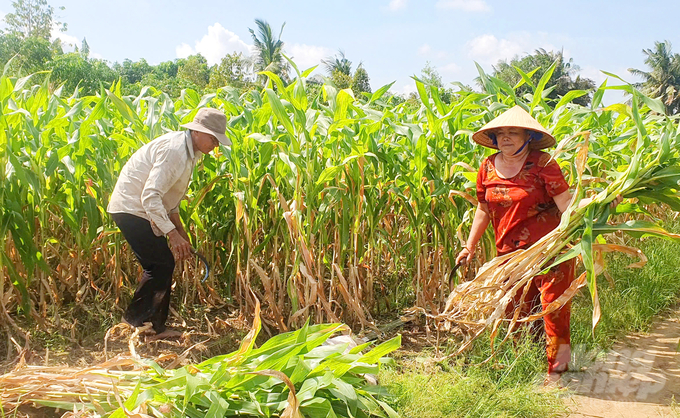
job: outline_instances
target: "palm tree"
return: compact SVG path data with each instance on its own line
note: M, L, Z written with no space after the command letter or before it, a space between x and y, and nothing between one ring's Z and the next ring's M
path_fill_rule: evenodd
M344 89L349 88L352 83L352 62L347 59L343 51L339 50L339 55L322 60L323 65L324 64L329 75L337 88Z
M328 74L332 76L335 71L339 72L346 75L351 76L352 72L351 70L352 62L347 59L343 50L338 50L339 55L322 60L322 62L326 67Z
M280 38L285 26L285 21L277 38L274 37L270 26L266 21L259 19L254 19L258 30L257 36L254 30L249 28L254 44L255 49L254 60L254 66L256 71L270 71L280 76L284 82L288 82L288 72L289 66L283 54L283 49L284 43ZM260 81L266 80L266 76L258 75Z
M656 41L653 49L643 49L643 53L647 56L644 63L652 70L648 72L636 69L629 69L629 72L644 79L643 83L637 83L636 87L642 88L643 92L653 97L661 99L665 105L669 114L677 114L680 110L680 54L672 54L671 49L671 43L668 41L660 42Z
M555 63L555 68L547 84L547 88L552 87L553 89L547 96L548 100L557 101L571 90L592 90L595 86L594 81L578 76L579 66L574 63L572 58L566 60L562 51L548 51L542 48L522 57L516 56L509 61L501 60L493 67L493 76L513 86L523 79L516 68L520 69L526 73L538 68L532 79L535 85L551 66ZM590 103L591 98L589 94L573 99L574 103L586 106ZM533 90L526 84L522 84L516 91L517 96L523 96ZM479 78L476 83L482 83Z

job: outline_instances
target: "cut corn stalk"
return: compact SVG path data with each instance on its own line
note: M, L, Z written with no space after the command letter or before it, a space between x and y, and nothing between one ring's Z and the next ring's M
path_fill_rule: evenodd
M336 334L347 331L347 326L339 324L304 325L300 330L275 336L256 349L253 345L260 327L259 312L255 312L255 323L237 351L176 369L163 369L158 362L173 360L169 355L155 361L130 357L118 357L96 366L86 368L26 366L0 377L0 402L6 414L11 414L21 405L79 411L87 410L99 416L180 417L218 416L223 417L275 415L290 418L299 418L303 416L374 417L396 418L397 414L384 402L386 391L369 383L364 375L378 373L380 364L389 360L385 356L400 346L400 337L395 337L362 354L369 344L351 347L346 344L323 344Z

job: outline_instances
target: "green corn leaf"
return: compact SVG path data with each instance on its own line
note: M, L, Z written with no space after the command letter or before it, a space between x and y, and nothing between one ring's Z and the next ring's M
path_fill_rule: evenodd
M581 253L583 257L583 263L586 270L588 287L590 291L593 304L592 328L593 332L599 321L601 316L596 279L594 272L594 260L592 247L594 236L593 223L594 209L594 205L589 205L584 215L584 220L585 226L581 240Z
M358 406L358 399L356 389L351 385L338 378L334 378L332 382L328 389L331 394L342 401L347 407L349 412L352 416L356 415L357 410Z
M593 229L594 233L602 234L611 233L618 231L623 231L637 238L641 238L647 236L654 236L667 239L678 240L680 239L680 235L671 233L655 223L649 221L639 220L632 220L616 225L599 225Z
M380 344L367 353L361 356L358 361L371 364L377 362L381 358L392 352L397 349L401 346L401 335L397 335L391 339Z
M591 101L591 109L596 109L600 107L607 85L607 79L605 79L605 80L600 86L593 94L593 97Z
M336 98L336 106L335 111L333 117L334 121L339 121L347 119L348 115L348 107L354 100L353 94L351 89L343 89L338 92Z
M532 101L530 105L530 114L533 110L543 99L542 93L551 77L557 65L557 61L555 61L546 71L541 78L539 82L534 91L534 95Z
M373 93L369 101L369 105L370 104L378 100L393 86L396 81L395 81L380 88Z
M563 96L555 107L555 109L558 109L570 103L575 99L579 97L581 97L588 94L588 91L582 90L572 90L567 93L567 94Z
M417 140L416 147L416 152L414 160L415 165L416 169L416 181L419 182L427 165L428 151L427 137L425 135L421 135Z
M279 122L283 125L287 132L291 135L295 135L295 130L283 105L281 101L274 91L270 89L265 89L266 94L275 116Z
M123 100L119 97L111 92L107 91L107 96L118 110L122 116L126 119L131 123L137 122L137 116Z
M526 73L518 67L514 66L513 68L516 70L521 77L521 81L513 88L516 90L524 84L527 84L531 89L533 93L536 89L532 80L533 75L541 68L537 68L528 73Z
M480 80L485 92L492 94L497 94L498 92L496 85L492 82L479 64L475 61L475 65L478 71L479 77Z
M2 259L2 263L0 263L6 267L13 286L18 289L21 295L22 303L22 308L25 313L29 313L31 308L30 303L31 303L30 298L28 292L27 283L25 279L20 276L16 270L12 261L7 255L4 251L0 251L0 255Z

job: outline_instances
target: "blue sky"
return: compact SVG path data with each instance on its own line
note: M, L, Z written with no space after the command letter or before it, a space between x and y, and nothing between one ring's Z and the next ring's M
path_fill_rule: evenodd
M500 59L507 59L543 48L550 50L561 50L581 68L581 75L593 79L599 84L605 77L599 70L614 72L627 80L636 81L626 70L631 67L645 69L642 48L652 48L655 41L669 40L675 47L674 52L680 52L680 1L577 1L434 0L418 2L414 0L316 1L134 0L102 1L48 0L52 6L66 8L57 12L59 20L68 23L68 31L58 35L66 42L79 44L85 36L94 56L111 62L144 58L152 65L200 51L212 65L225 54L236 51L248 53L252 42L248 28L255 28L254 18L267 20L277 34L285 21L282 39L286 44L286 52L303 68L311 67L342 49L355 66L361 61L368 71L373 89L396 80L393 91L404 93L416 90L410 75L418 74L428 61L437 69L445 82L459 81L471 85L476 75L475 60L487 71ZM12 12L11 0L0 0L0 13Z

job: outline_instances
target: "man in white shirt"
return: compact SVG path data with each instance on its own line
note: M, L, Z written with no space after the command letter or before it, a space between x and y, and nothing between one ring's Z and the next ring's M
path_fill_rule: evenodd
M190 240L179 217L179 205L187 190L196 162L201 155L209 153L221 144L230 146L231 142L226 135L226 115L217 109L201 108L192 122L182 125L187 131L170 132L155 139L137 150L124 166L113 192L107 209L118 226L143 268L143 274L134 296L123 317L124 321L137 328L145 322L151 322L157 338L175 336L180 333L167 330L165 324L168 314L173 273L176 262L191 257Z

